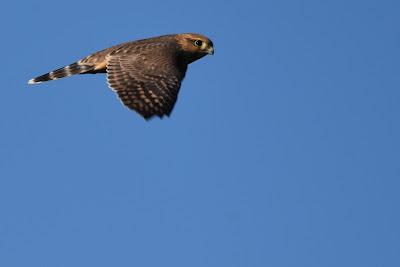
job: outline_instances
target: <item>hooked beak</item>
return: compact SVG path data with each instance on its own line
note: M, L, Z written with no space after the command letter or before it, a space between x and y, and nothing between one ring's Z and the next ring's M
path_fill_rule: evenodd
M213 46L209 46L205 51L207 51L205 52L211 55L214 55L214 50Z

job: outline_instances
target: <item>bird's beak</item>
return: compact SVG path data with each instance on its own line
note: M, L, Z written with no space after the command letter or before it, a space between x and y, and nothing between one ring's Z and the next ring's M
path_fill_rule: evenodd
M211 55L214 55L214 50L213 46L209 46L205 51L207 51L205 52Z

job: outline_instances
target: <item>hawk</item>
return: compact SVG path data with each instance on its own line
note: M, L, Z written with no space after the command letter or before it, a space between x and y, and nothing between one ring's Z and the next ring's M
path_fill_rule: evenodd
M78 74L86 74L107 73L107 81L110 88L115 91L118 97L125 107L135 111L147 120L155 115L161 118L165 115L169 116L175 104L181 84L189 64L209 54L214 55L214 50L212 41L203 35L192 33L173 34L129 42L114 46L90 55L74 63L30 80L29 84L40 83Z

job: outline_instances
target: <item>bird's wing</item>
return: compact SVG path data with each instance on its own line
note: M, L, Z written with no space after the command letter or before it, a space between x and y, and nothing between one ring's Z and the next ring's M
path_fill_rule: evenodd
M186 69L177 68L173 53L158 50L153 53L149 52L139 53L112 53L107 56L107 78L110 88L115 91L122 103L128 108L137 112L146 119L156 115L160 117L164 115L169 116L174 106Z

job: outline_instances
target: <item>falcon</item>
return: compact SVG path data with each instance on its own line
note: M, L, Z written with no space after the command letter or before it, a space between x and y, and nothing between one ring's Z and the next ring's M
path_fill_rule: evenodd
M72 64L32 79L27 83L34 84L54 80L78 74L87 74L106 73L108 85L116 94L125 107L137 112L146 120L156 115L161 118L165 115L169 116L174 106L184 77L189 64L209 54L214 55L214 50L212 41L203 35L192 33L173 34L129 42L114 46L90 55Z

